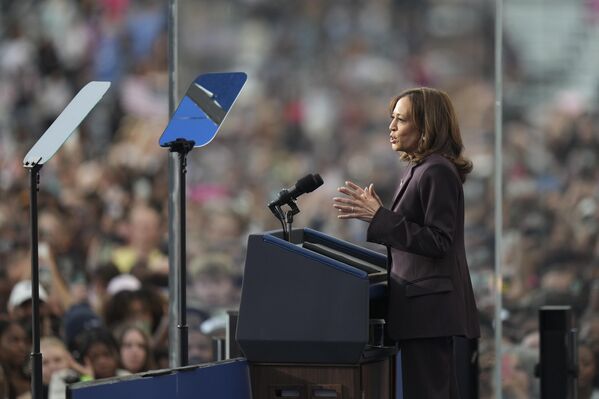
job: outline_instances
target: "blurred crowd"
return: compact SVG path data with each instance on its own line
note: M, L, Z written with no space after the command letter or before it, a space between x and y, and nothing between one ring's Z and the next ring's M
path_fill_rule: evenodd
M189 155L187 214L188 299L190 332L190 364L215 360L214 339L206 326L239 304L247 235L281 227L265 205L279 191L307 173L321 173L325 186L299 199L295 227L305 226L382 251L365 241L365 225L359 221L339 222L330 202L337 188L346 178L364 184L372 182L383 199L389 202L403 166L388 146L387 100L403 88L419 85L439 87L449 93L458 112L467 153L475 166L465 185L468 258L484 329L480 344L481 398L492 398L492 369L497 361L493 346L494 160L493 2L413 0L271 2L264 0L206 1L180 0L178 98L197 73L224 70L247 71L249 81L216 138L208 147L197 149ZM107 94L59 152L42 168L39 197L40 268L45 392L51 397L64 397L65 383L168 367L168 154L157 142L168 121L167 4L157 0L19 0L0 3L0 368L0 398L27 397L29 389L28 361L31 327L28 170L21 166L25 154L81 87L93 79L113 82ZM511 107L509 89L504 100L504 210L503 353L501 360L505 398L538 397L538 383L532 370L538 361L538 307L550 304L572 305L579 334L580 398L589 398L599 390L599 228L599 108L596 99L580 98L575 91L555 93L538 103ZM508 31L505 38L505 87L525 86L527 81Z

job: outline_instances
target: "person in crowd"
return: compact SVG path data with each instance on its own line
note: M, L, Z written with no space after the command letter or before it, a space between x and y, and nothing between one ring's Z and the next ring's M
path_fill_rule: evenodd
M50 336L46 336L41 339L40 344L42 356L42 370L44 393L45 397L49 399L64 399L66 394L65 389L65 384L79 381L79 376L88 373L87 369L83 366L75 361L71 354L68 351L64 343L58 337Z
M32 285L31 280L23 280L14 285L11 291L7 307L9 316L15 320L21 320L30 319L32 314L32 309L31 305L32 299ZM48 300L48 295L45 289L40 284L39 289L40 306Z
M109 282L120 274L118 269L113 263L106 263L99 266L90 273L90 279L88 297L89 302L94 310L98 314L102 314L104 305L109 299L111 295L108 291Z
M0 395L8 399L18 399L30 397L30 378L28 366L28 358L30 345L24 328L17 322L13 320L0 320L0 387L4 392L0 391Z
M189 330L189 364L197 364L215 361L214 347L212 338L203 332L202 327L203 323L210 319L210 313L193 303L188 305L187 312L187 321Z
M118 339L119 345L120 365L126 370L131 373L138 373L150 370L154 368L153 354L152 350L151 339L147 331L142 326L134 324L128 324L123 327Z
M86 367L87 374L83 376L86 379L101 379L130 374L125 370L119 368L119 347L117 342L110 331L102 326L85 331L81 338L80 345L80 354L82 362Z
M515 345L511 344L506 340L504 348L505 352L502 358L502 390L503 394L506 399L526 399L539 396L539 392L534 385L535 380L533 371L536 364L538 364L538 349L532 351L520 345Z
M38 290L39 300L39 310L41 335L60 335L61 318L64 311L79 300L75 287L69 285L59 270L51 248L47 242L40 242L38 247L39 257L39 286ZM7 304L8 313L10 317L19 321L31 335L32 309L32 295L31 266L27 265L26 271L21 275L21 279L13 285Z
M190 295L197 301L196 305L206 311L211 312L226 310L237 306L238 296L238 291L236 281L237 276L232 265L232 259L225 255L210 255L212 256L200 257L193 260L190 265L190 279L192 285Z
M32 317L32 291L31 280L24 280L17 282L11 291L7 306L9 317L20 322L24 326L30 326ZM48 294L44 288L40 284L39 289L40 306L39 311L41 323L42 335L52 334L52 325L49 310L47 306Z
M12 288L6 272L6 268L0 266L0 314L3 314L5 309L7 308L8 301L10 294Z
M169 348L166 346L159 346L154 352L154 356L156 367L156 369L165 369L170 368L170 355Z
M70 384L82 381L87 381L130 374L125 370L119 369L118 366L119 359L117 343L110 331L103 327L93 327L82 332L76 343L77 347L76 352L81 362L78 362L69 356L66 361L67 367L61 369L54 372L50 380L48 392L48 399L62 399L66 398L66 387Z
M88 303L82 303L71 306L65 313L63 319L63 329L64 341L69 351L77 358L81 357L79 352L81 336L88 330L100 327L103 325L101 319L92 309Z
M152 274L168 274L168 261L166 256L161 250L160 245L162 226L160 214L156 210L145 204L135 204L130 212L127 236L128 240L127 244L115 249L112 256L112 261L117 267L121 273L127 273L134 272L139 275L144 277Z
M452 336L480 337L478 315L466 259L464 239L464 197L462 185L473 164L463 156L463 146L456 115L448 95L442 91L430 88L417 88L404 91L392 99L389 108L391 120L389 127L391 148L410 164L388 209L384 207L372 184L363 188L350 181L338 189L346 197L335 197L333 205L338 211L340 219L359 219L369 223L367 240L387 246L389 278L388 334L397 341L401 349L404 397L413 398L454 398L459 396L455 371Z
M1 365L0 366L0 397L5 398L9 397L8 396L8 391L9 387L8 383L7 378Z
M214 346L212 338L204 334L198 329L189 329L189 351L188 355L190 364L197 364L210 362L215 360Z
M597 374L597 363L591 347L588 343L583 341L578 343L578 399L599 399L599 388L594 387L594 379Z
M151 287L146 287L142 286L138 289L133 290L127 289L116 292L107 302L104 309L104 320L107 327L111 329L117 328L126 323L138 323L142 325L154 335L165 313L164 308L165 304L163 299L157 291Z
M103 327L99 327L86 331L81 341L81 354L84 364L90 366L89 371L91 372L90 376L96 379L115 377L118 375L125 375L130 373L125 370L119 369L119 347L111 332Z
M46 210L42 210L39 215L39 230L40 242L47 243L51 249L53 261L56 263L55 268L64 279L69 282L81 275L83 271L81 267L83 263L81 262L82 254L77 249L78 241L75 236L74 230L71 225L72 219L66 217L68 212L51 209Z
M593 378L594 389L599 390L599 315L590 315L581 322L582 326L580 330L580 338L590 350L595 360L595 374Z
M69 355L65 345L59 338L47 336L42 338L40 341L40 345L42 356L42 377L44 389L46 392L46 398L48 395L47 391L53 374L67 368L69 364Z

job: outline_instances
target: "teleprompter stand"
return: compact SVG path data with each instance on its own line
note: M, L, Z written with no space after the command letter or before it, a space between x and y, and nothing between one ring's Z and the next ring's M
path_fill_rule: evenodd
M104 95L110 86L110 82L91 82L84 86L25 156L23 163L24 167L30 170L30 211L31 233L31 267L32 329L32 349L31 358L32 366L31 387L33 399L42 399L42 356L40 348L40 322L39 309L40 305L39 294L39 265L38 242L38 213L37 194L39 189L40 171L45 162L53 156Z
M173 167L169 171L169 252L169 275L173 277L169 280L170 318L176 319L177 327L176 333L171 330L169 349L171 362L177 367L188 366L188 331L186 312L186 225L185 221L186 197L185 193L187 164L187 155L193 148L207 146L215 137L228 112L237 98L247 79L247 74L240 72L230 72L228 73L211 73L199 75L191 84L172 116L159 141L161 147L168 148L170 152L178 154L177 160L172 163Z

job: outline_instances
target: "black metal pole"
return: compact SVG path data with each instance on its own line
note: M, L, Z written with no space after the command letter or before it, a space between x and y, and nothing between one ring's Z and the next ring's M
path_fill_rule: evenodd
M283 234L283 238L285 241L289 241L289 238L287 229L287 225L285 219L285 215L280 206L276 205L269 205L268 207L276 218L281 222Z
M567 336L568 360L568 394L570 398L574 399L578 399L578 377L579 371L578 362L579 364L578 355L578 329L571 329Z
M288 235L287 236L287 240L288 242L292 242L292 225L294 217L294 215L298 214L300 211L297 205L294 200L293 200L288 203L288 204L290 208L286 213L286 223Z
M290 242L292 241L291 235L292 229L293 217L293 213L291 210L286 213L286 219L287 233L288 231L287 237L287 241Z
M181 366L188 366L188 328L186 318L186 158L187 152L183 151L179 153L180 161L179 165L180 187L181 191L180 200L180 235L181 239L180 242L181 266L180 273L179 288L180 298L179 302L180 306L179 312L180 316L180 322L178 326L179 331Z
M169 267L169 329L168 337L169 355L169 366L173 368L181 366L180 351L179 332L178 328L179 300L180 262L181 262L180 243L181 238L179 234L180 220L180 201L178 197L181 195L179 176L180 160L179 154L175 152L168 153L169 185L169 191L168 208L169 222L168 231L169 241L168 245Z
M573 352L577 351L575 332L572 331L573 321L571 306L542 306L539 310L540 351L538 364L535 373L540 380L540 398L545 399L575 399L577 394L576 386L577 370L576 358Z
M40 348L40 338L41 334L40 330L39 299L38 234L38 221L37 194L39 186L39 171L43 165L35 165L30 168L30 207L31 229L31 278L32 300L32 347L31 360L32 374L31 379L32 399L42 399L42 356Z
M179 159L178 168L180 193L179 198L180 232L180 265L178 287L178 297L179 301L177 330L178 329L180 366L184 366L188 365L188 330L186 312L186 177L187 155L194 147L195 142L182 139L178 139L170 144L170 151L178 153Z
M181 255L178 251L180 247L176 233L179 217L176 195L179 182L177 180L177 154L169 154L168 165L169 187L168 213L169 217L169 326L168 330L169 366L173 368L181 365L180 359L177 323L175 322L179 307L176 282L180 280L179 272ZM169 115L173 117L178 99L177 93L178 75L178 0L168 0L168 66L169 88Z

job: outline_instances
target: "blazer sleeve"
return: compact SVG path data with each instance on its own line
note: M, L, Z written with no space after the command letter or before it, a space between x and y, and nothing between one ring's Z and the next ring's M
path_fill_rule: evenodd
M457 223L458 207L461 195L461 182L453 171L445 165L437 164L430 167L425 170L417 183L418 194L424 215L424 223L422 224L409 220L403 215L385 208L381 207L374 216L369 226L367 234L367 240L401 250L432 258L442 258L451 247Z

